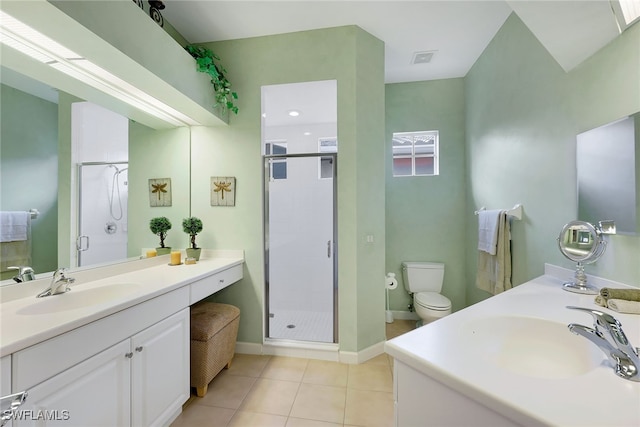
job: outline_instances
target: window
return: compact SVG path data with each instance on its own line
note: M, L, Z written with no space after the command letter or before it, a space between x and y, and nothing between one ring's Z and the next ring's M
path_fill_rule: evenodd
M422 131L420 132L414 132L394 133L392 141L393 169L393 177L410 176L433 176L439 174L439 161L438 157L439 145L439 131Z
M325 179L332 178L334 174L333 171L334 164L333 163L333 157L321 157L319 160L319 179ZM333 137L329 138L319 138L318 153L337 153L337 137Z
M286 159L282 158L281 159L276 158L270 159L269 168L270 180L283 179L287 179L287 168ZM282 155L287 154L287 144L286 140L281 140L277 141L267 141L265 144L265 155Z

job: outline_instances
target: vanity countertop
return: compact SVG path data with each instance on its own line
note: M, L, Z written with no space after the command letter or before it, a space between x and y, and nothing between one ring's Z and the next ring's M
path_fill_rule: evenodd
M7 355L110 315L213 275L217 273L243 263L244 259L243 251L203 251L202 257L196 264L172 266L167 264L169 256L134 261L123 267L103 267L101 276L91 272L78 273L78 276L72 272L66 275L76 278L76 282L70 286L72 290L64 294L37 299L35 295L48 286L48 280L39 280L35 283L27 282L29 288L28 295L15 298L5 298L0 307L0 356ZM65 308L73 300L90 302L75 305L70 309Z
M569 278L572 272L547 265L547 274L446 317L386 342L384 350L398 361L522 425L629 426L640 426L640 382L634 382L617 377L603 352L588 340L574 335L566 328L566 341L580 339L586 343L584 354L575 355L576 362L561 360L571 371L579 358L590 359L591 367L582 371L569 372L554 370L554 358L572 359L574 353L549 351L550 374L539 364L527 370L526 363L529 355L539 351L536 340L544 347L549 337L544 328L551 324L561 344L564 339L562 326L575 323L591 327L593 322L590 314L565 308L575 306L598 309L617 318L632 345L640 347L640 315L621 314L595 305L593 295L583 295L563 291L560 277ZM499 355L512 351L507 344L501 348L503 340L520 340L518 324L537 324L538 320L543 328L527 328L526 334L533 344L526 352L521 353L523 364L518 366L519 356L510 367ZM490 327L483 330L483 325L499 325L496 329L510 329L499 322L514 325L511 337ZM608 283L602 279L591 283L600 288L604 286L623 287L617 283Z

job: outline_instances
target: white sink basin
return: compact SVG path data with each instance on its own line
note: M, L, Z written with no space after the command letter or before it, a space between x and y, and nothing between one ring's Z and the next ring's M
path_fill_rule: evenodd
M130 283L118 283L108 285L83 289L82 286L75 288L72 286L70 291L65 293L41 298L33 297L33 303L17 310L16 314L25 315L29 315L48 314L82 308L99 304L129 294L140 286L139 285Z
M607 358L598 347L588 340L570 333L566 324L533 318L512 316L482 318L466 325L465 332L469 345L482 355L483 359L501 368L525 376L552 379L568 378L587 373L600 365Z

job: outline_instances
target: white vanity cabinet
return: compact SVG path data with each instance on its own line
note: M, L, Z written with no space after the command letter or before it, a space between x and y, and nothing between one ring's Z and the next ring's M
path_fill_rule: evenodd
M394 388L395 426L400 427L420 426L424 425L445 426L509 427L515 427L520 425L495 412L440 382L395 359L394 364Z
M30 389L28 399L21 409L26 409L27 418L15 422L14 427L37 425L42 426L157 426L164 425L175 416L189 396L189 309L187 308L61 373Z
M130 342L126 340L55 376L28 390L28 398L20 408L22 416L14 421L14 427L31 426L119 426L130 426L131 398L130 382L131 378L130 360L124 356L130 351Z
M0 327L1 331L0 352L2 365L0 384L4 393L27 390L28 396L12 427L33 426L167 426L177 417L190 395L190 305L241 279L243 275L243 254L227 251L193 265L182 267L167 267L165 263L147 266L157 260L141 260L141 268L136 268L117 274L110 270L84 277L86 285L76 285L78 298L93 292L94 297L80 303L63 295L37 301L31 293L0 301Z
M5 356L0 359L0 397L8 396L8 395L12 394L11 389L11 356ZM10 419L5 425L5 427L12 427L12 423Z
M187 308L132 337L131 342L131 350L132 374L131 378L132 406L131 421L133 426L153 426L162 425L180 410L183 403L190 397L190 372L189 368L190 352L189 308Z
M0 397L6 396L11 394L11 356L5 356L0 359Z

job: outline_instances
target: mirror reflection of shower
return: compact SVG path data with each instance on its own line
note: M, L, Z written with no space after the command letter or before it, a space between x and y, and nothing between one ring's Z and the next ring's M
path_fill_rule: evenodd
M80 192L79 207L79 232L76 244L80 266L103 263L126 258L127 254L127 231L128 165L125 161L120 163L86 163L79 166Z
M109 166L115 169L113 176L109 201L109 205L110 213L112 219L117 221L122 219L123 215L123 207L121 191L120 174L128 170L128 166L120 170L116 165L110 164ZM114 214L114 195L117 191L115 210ZM125 179L122 184L124 186L129 185Z
M71 174L78 184L72 187L72 198L75 202L75 214L71 216L77 231L71 250L77 266L83 266L107 263L127 258L127 224L129 119L90 102L78 102L72 104L72 163L75 170Z

